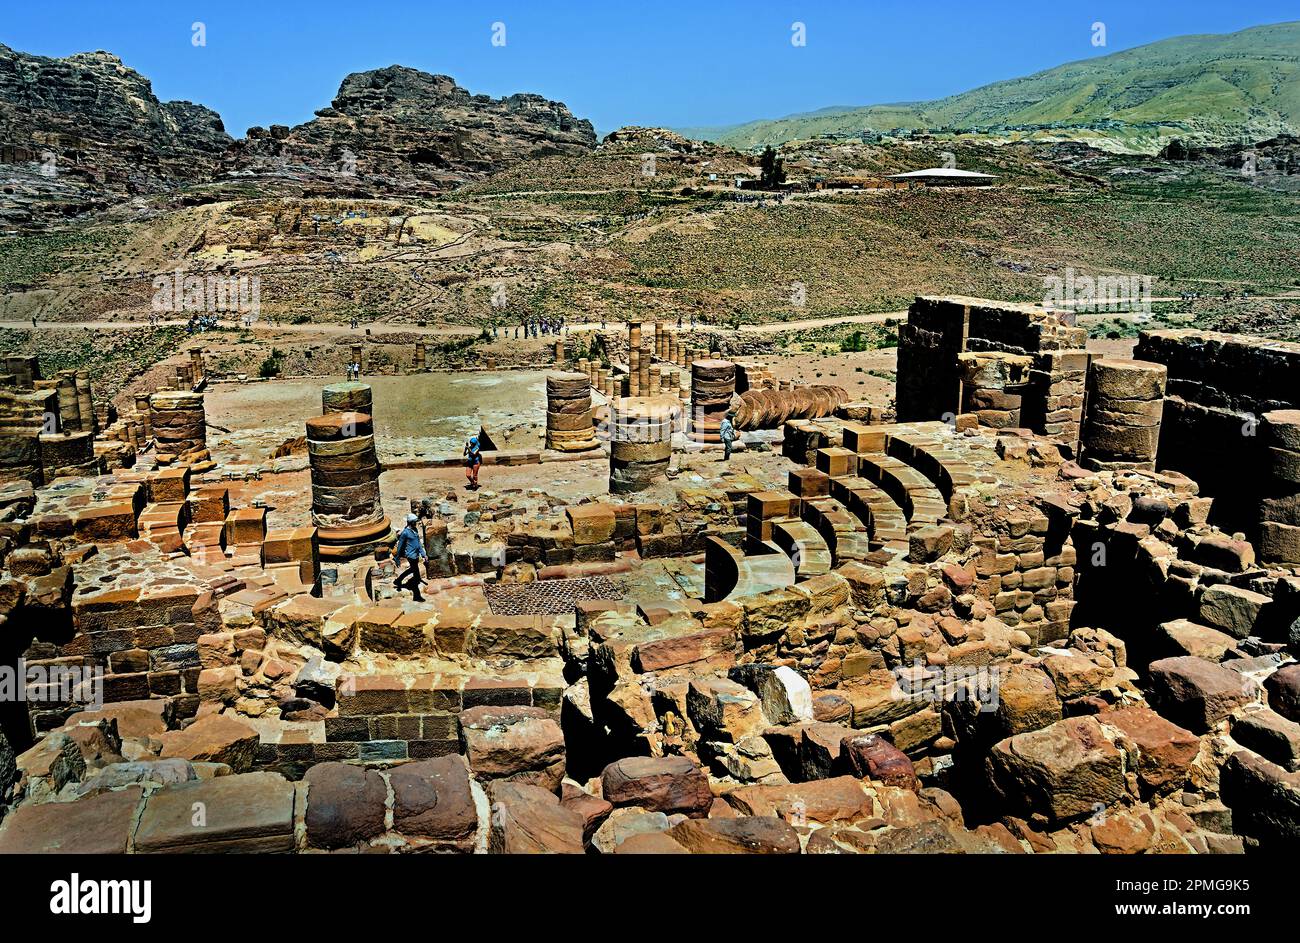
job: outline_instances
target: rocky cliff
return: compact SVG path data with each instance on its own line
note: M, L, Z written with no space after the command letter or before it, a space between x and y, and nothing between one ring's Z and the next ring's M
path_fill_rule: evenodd
M449 78L399 66L348 75L332 103L304 125L249 129L247 139L232 140L215 111L189 102L159 102L148 80L106 52L83 53L63 58L36 57L0 45L0 228L37 227L106 208L132 197L200 184L224 184L199 200L254 194L380 196L434 194L485 176L518 160L591 150L597 142L590 122L575 118L564 104L526 93L499 99L472 94Z
M447 77L398 66L347 75L331 105L318 111L315 119L295 127L249 128L248 137L234 144L227 155L226 169L237 174L286 174L341 188L372 193L432 194L489 174L512 162L560 153L583 153L596 145L592 123L575 118L564 104L526 93L499 99L472 94Z
M36 214L75 215L138 194L156 192L175 185L210 178L231 141L217 112L189 102L162 102L155 96L150 81L107 52L80 53L63 59L29 55L0 44L0 177L4 190L0 208L0 222L23 223Z

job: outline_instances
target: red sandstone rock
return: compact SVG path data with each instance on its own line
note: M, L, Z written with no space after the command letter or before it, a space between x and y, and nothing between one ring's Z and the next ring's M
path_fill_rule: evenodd
M634 806L665 813L684 813L693 817L706 816L713 799L707 775L686 757L629 757L608 765L601 775L603 797L615 806Z

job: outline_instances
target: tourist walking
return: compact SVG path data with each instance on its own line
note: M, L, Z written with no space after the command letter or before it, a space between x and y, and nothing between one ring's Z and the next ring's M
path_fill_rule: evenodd
M720 438L724 447L724 453L723 460L728 462L731 456L733 444L736 438L736 431L732 423L730 414L727 414L722 421L720 428Z
M394 588L400 592L403 588L411 588L414 601L422 603L420 567L420 561L427 558L422 539L416 526L418 519L417 514L409 513L406 518L406 525L398 536L395 548L395 556L400 567L404 561L406 568L395 581Z
M482 456L478 436L476 435L470 437L464 448L464 454L466 462L466 473L468 481L467 487L471 490L476 490L479 486L478 478L480 466L482 462Z

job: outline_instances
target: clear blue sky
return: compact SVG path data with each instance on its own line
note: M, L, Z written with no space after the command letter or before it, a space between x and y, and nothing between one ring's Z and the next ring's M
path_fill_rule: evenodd
M566 102L577 116L591 119L601 135L625 124L673 126L726 124L831 106L934 98L1061 64L1178 35L1225 32L1297 18L1297 2L1215 0L982 2L946 0L842 0L835 2L616 0L497 2L279 2L69 0L56 4L9 1L0 15L0 42L26 52L56 56L104 48L150 79L159 98L192 100L218 110L231 134L239 138L250 125L298 124L329 103L346 73L399 64L450 75L472 92L499 96L526 90ZM1091 24L1106 23L1108 46L1093 47ZM806 23L806 47L791 45L791 23ZM205 23L207 46L192 46L191 25ZM494 22L505 23L505 46L491 44Z

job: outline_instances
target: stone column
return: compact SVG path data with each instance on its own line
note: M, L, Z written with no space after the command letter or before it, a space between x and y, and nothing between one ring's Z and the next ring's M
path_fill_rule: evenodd
M351 344L351 363L358 364L363 372L365 372L365 365L363 361L363 344L357 343Z
M56 390L58 395L61 426L66 432L78 432L83 429L75 370L65 370L59 372L56 379Z
M628 341L629 345L628 362L629 371L628 382L628 396L636 396L640 394L639 380L642 346L641 341L642 329L640 323L629 322Z
M975 414L980 424L992 428L1016 428L1022 426L1021 406L1028 382L1028 374L1033 359L1029 357L995 352L962 353L958 358L958 371L962 380L962 412Z
M627 398L613 400L610 405L610 465L609 488L611 493L620 494L642 491L652 486L656 481L665 480L672 452L671 438L679 407L661 399Z
M203 352L199 349L192 349L190 352L190 361L191 373L194 383L202 382L206 375Z
M359 412L373 417L372 387L368 384L355 381L346 381L325 386L322 390L322 414L337 412Z
M206 449L206 427L203 395L185 390L155 392L150 398L150 425L156 445L156 457L161 464L167 464L191 454L201 452Z
M417 372L421 372L426 369L427 355L427 349L426 342L418 340L415 344L415 348L413 366Z
M93 432L97 431L91 382L88 370L78 369L75 375L75 381L78 399L78 410L81 420L82 431Z
M150 398L148 394L138 393L134 395L137 420L141 427L141 433L146 440L153 437L151 418Z
M1264 452L1265 480L1261 502L1260 556L1263 562L1293 566L1300 565L1300 409L1270 411L1263 415L1259 433Z
M639 371L638 380L639 396L653 396L655 391L651 388L649 373L653 358L653 337L645 337L638 363Z
M547 407L546 448L567 452L583 451L599 447L592 422L591 388L589 378L584 373L564 373L547 375Z
M319 553L322 559L350 559L372 552L390 536L390 524L382 508L379 485L380 469L375 448L372 417L365 413L345 411L328 413L306 420L306 435L312 487L312 522L318 529Z
M660 395L662 389L661 370L660 365L656 364L649 367L648 372L648 396L656 396Z
M698 442L720 442L720 425L729 408L735 389L735 366L733 362L717 359L704 359L694 361L692 378L691 438Z
M563 340L556 340L554 344L554 365L558 367L563 366L565 361L565 352Z
M1088 376L1086 410L1081 445L1081 465L1092 470L1154 469L1157 452L1167 374L1164 365L1149 362L1117 359L1100 359L1092 362Z

